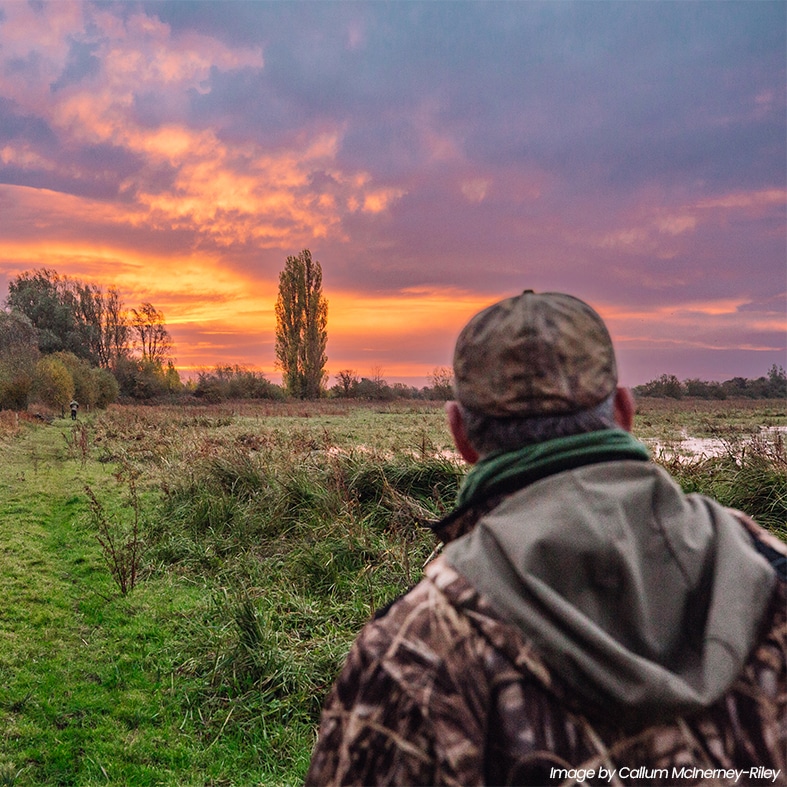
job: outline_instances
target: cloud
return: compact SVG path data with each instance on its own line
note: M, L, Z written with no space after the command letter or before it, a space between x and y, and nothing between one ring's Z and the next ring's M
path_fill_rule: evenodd
M253 336L271 329L278 271L287 255L309 247L322 264L331 307L329 357L364 364L377 352L386 367L427 369L447 363L453 333L475 305L526 287L570 290L607 308L646 316L617 323L626 348L742 349L769 359L779 351L779 312L768 299L784 289L786 169L785 52L787 7L779 3L430 3L68 2L45 4L0 2L0 286L17 271L45 265L125 287L130 299L144 295L167 313L189 365L213 351L237 359L241 351L272 354L271 342ZM696 304L734 304L732 311L712 312Z
M19 132L9 139L0 154L6 182L94 197L122 196L133 202L116 221L155 229L192 230L219 247L252 240L260 246L284 246L291 235L319 238L339 228L341 210L381 213L402 191L375 185L367 173L342 173L335 168L338 131L301 131L288 149L269 151L252 139L233 145L223 142L214 129L186 124L188 96L211 94L215 75L232 73L237 69L263 70L264 62L260 48L232 49L207 36L189 30L173 35L168 25L151 16L135 13L120 19L107 10L83 6L90 23L81 30L73 14L65 14L51 26L67 29L71 47L55 47L48 55L46 71L55 86L40 120L26 122L24 112L34 112L42 97L34 92L32 102L23 88L18 73L2 84L12 98ZM169 106L168 119L151 128L135 117L140 92L143 103L152 91L157 96L156 103ZM59 148L34 146L23 132L35 122L60 140ZM16 29L29 23L30 10L13 7L2 32L17 39ZM330 169L333 189L325 193L314 193L312 173ZM18 42L19 56L39 60L40 41L33 40L26 53ZM91 42L75 42L74 37L89 37ZM74 151L66 159L64 149Z

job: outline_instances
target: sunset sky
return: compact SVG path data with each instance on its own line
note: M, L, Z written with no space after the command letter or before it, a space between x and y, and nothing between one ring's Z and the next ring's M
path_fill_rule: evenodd
M592 303L607 321L618 351L623 383L638 384L665 373L711 380L765 375L772 364L787 365L786 94L787 2L286 2L29 2L0 0L0 302L6 298L8 281L22 271L45 267L93 283L118 286L127 307L150 301L165 314L182 371L223 363L244 364L278 378L274 368L274 311L279 273L287 257L307 247L322 265L328 312L328 372L348 368L422 386L433 367L449 364L456 332L481 307L525 288L568 291Z

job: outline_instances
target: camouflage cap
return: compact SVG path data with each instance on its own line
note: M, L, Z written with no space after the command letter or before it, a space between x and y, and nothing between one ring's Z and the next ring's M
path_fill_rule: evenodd
M474 316L459 335L454 352L455 394L458 401L470 409L498 417L568 414L595 406L612 394L617 384L617 368L611 340L605 325L597 313L583 301L563 293L537 293L527 290L520 295L500 301Z

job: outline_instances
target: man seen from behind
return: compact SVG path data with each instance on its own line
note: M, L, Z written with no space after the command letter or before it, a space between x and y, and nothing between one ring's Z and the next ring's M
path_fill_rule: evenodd
M745 516L701 495L685 494L630 433L635 408L629 391L618 386L615 356L607 329L595 310L571 295L527 291L480 311L460 333L454 354L455 401L446 404L449 425L460 455L473 466L461 487L456 509L434 527L445 548L416 587L380 613L361 632L325 705L306 785L596 785L787 784L787 600L784 577L785 546Z

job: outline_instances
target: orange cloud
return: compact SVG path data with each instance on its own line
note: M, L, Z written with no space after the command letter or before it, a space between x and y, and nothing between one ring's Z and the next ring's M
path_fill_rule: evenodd
M749 300L743 297L708 300L687 301L676 305L659 305L649 309L630 309L626 307L608 304L599 305L597 309L606 321L625 320L637 319L657 322L674 319L679 319L681 315L695 315L699 314L712 315L727 315L738 314L741 307L748 305Z
M292 148L269 152L254 142L229 146L212 130L191 129L176 120L155 129L139 124L134 111L136 98L146 85L154 88L174 118L187 109L190 91L206 92L212 70L264 69L264 59L260 47L229 47L216 38L191 33L178 35L156 17L136 12L124 18L106 9L74 3L58 3L37 15L29 5L13 4L4 9L3 54L21 62L32 59L39 65L35 80L26 78L23 70L0 73L0 92L20 106L20 110L43 118L72 145L99 144L127 150L146 164L118 186L121 193L134 196L135 202L114 208L94 200L39 195L35 198L43 216L51 207L77 222L83 216L96 223L194 231L221 247L248 242L262 249L297 244L304 238L343 237L342 218L348 212L381 213L405 193L400 189L380 187L367 172L342 172L335 167L341 129L320 129L293 142ZM0 162L22 168L50 172L90 183L100 171L101 161L91 163L90 171L80 172L73 160L50 160L17 138L0 149ZM74 83L59 85L55 95L49 88L65 73L71 42L90 45L99 70ZM166 169L173 171L171 186L163 190L156 174ZM323 186L312 185L314 171L327 174Z
M404 190L392 188L386 189L377 189L369 192L364 196L363 211L371 213L380 213L388 209L390 205L404 194Z

